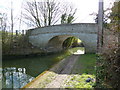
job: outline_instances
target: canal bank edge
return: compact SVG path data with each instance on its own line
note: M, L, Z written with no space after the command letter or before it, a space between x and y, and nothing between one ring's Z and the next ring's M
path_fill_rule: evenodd
M24 90L24 88L43 88L46 86L44 84L50 83L55 77L56 76L58 76L56 75L60 73L60 72L65 66L69 61L69 59L66 59L69 58L73 55L66 57L68 58L65 58L51 67L50 69L45 71L39 75L34 79L23 87L22 86L21 90ZM47 81L46 83L44 82Z

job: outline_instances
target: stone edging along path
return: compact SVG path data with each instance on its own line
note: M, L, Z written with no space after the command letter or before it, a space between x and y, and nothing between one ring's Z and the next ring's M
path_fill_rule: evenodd
M77 55L72 55L64 59L57 63L58 64L52 65L54 66L47 71L45 71L38 76L29 83L22 88L22 89L27 88L60 88L60 87L64 80L65 81L67 79L67 75L65 74L70 74L73 67L75 63L79 56Z

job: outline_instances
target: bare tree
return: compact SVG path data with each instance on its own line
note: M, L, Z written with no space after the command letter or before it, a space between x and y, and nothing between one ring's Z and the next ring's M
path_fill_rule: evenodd
M13 26L14 28L13 23L13 2L11 0L11 33L12 31L11 38L11 42L13 38Z
M53 25L57 23L58 22L60 22L61 17L64 13L68 13L67 11L69 11L64 7L63 7L61 3L59 1L53 0L44 0L44 2L38 2L35 0L31 2L26 2L26 5L24 5L24 15L23 13L24 18L31 22L34 27L39 27ZM70 13L69 12L69 16L72 15L74 13Z
M61 16L61 24L73 23L75 20L75 14L77 10L78 9L74 8L70 5L69 5L66 7L65 5L64 10L65 10L63 14Z
M5 13L0 13L0 29L4 31L6 30L7 26L7 14Z

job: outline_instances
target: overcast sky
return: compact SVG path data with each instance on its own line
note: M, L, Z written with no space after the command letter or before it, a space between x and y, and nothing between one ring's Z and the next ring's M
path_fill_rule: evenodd
M94 12L98 12L98 4L99 0L60 0L60 1L64 2L62 1L67 2L71 2L76 9L77 7L76 18L77 18L75 22L73 23L94 23L94 16L90 15L90 14ZM7 12L9 16L10 14L11 0L0 0L0 12ZM13 2L14 16L15 17L17 18L20 13L21 3L25 0L12 0ZM109 3L115 1L113 0L104 0L104 8L107 8L112 5ZM15 29L18 29L17 25ZM25 28L24 26L23 29ZM37 0L39 1L41 0Z

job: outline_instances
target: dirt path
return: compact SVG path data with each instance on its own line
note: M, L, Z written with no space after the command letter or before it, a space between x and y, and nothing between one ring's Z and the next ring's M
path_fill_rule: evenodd
M79 55L72 55L69 59L68 57L69 61L66 65L62 71L61 69L61 71L55 78L51 83L47 84L45 88L60 88L64 86L65 85L63 85L66 80L68 81L70 79L70 75L68 74L70 74L73 67L75 63L78 59Z

